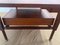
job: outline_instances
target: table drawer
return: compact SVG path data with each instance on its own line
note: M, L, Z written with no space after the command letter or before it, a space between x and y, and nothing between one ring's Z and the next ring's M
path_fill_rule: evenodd
M37 18L3 18L4 24L7 25L52 25L53 24L53 20L55 19L49 19Z

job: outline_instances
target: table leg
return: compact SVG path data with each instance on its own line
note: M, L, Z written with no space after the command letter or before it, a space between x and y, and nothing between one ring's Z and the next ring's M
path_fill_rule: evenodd
M2 32L4 36L4 37L8 42L7 34L6 36L5 30L2 30Z
M53 30L50 36L49 40L50 42L55 32L55 30Z
M0 17L0 28L4 36L4 37L8 42L8 39L4 29L4 26Z

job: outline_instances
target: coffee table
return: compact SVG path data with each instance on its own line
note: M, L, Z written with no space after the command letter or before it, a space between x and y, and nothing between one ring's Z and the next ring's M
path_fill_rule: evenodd
M21 2L20 0L11 0L9 1L7 0L3 2L3 0L2 1L0 1L1 3L0 3L0 7L16 7L16 12L17 14L16 15L12 15L13 17L10 17L11 15L8 16L5 16L3 18L0 18L2 19L1 22L4 22L5 25L46 25L46 24L50 26L48 26L49 30L50 28L53 29L52 33L51 33L51 36L50 36L49 40L51 40L55 31L56 31L59 24L59 19L60 19L60 4L59 1L56 0L53 0L57 2L54 2L52 0L51 1L48 1L46 0L46 1L41 1L41 0L33 0L32 2L31 0L22 0ZM29 7L32 7L35 8L36 7L36 8L38 7L43 9L47 9L48 11L50 11L50 12L58 12L58 14L55 20L53 27L51 27L50 25L52 25L53 23L52 23L54 19L54 18L48 18L48 17L46 17L46 15L43 15L40 13L41 11L39 10L36 13L35 10L30 10L30 11L27 10L18 10L18 7L28 7L29 8ZM3 26L3 23L1 23L1 25L2 27L1 28L2 28L2 31L6 40L8 40L4 30L4 26ZM21 11L25 11L25 12L21 13ZM31 12L30 14L29 12ZM26 14L26 16L24 16ZM22 15L19 15L22 14ZM34 12L32 13L32 12ZM30 15L28 16L28 15ZM2 20L4 20L2 21ZM15 22L17 22L15 23ZM26 13L25 13L26 12ZM29 14L28 13L29 13ZM8 22L9 22L9 23Z

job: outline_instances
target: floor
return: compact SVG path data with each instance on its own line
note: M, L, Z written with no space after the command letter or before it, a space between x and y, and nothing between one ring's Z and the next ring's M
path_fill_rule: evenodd
M39 29L41 30L37 29L33 30L34 29L5 29L7 35L9 40L7 41L5 40L1 31L0 32L0 45L60 45L60 34L59 36L60 32L59 28L60 30L60 28L60 24L59 26L53 37L53 38L50 43L48 39L51 33L51 28L50 30L46 29L48 30L44 29L45 30Z

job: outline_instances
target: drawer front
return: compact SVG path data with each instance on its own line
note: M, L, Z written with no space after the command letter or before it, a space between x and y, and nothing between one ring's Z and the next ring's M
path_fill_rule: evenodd
M53 24L53 20L55 19L48 19L36 18L3 18L3 21L5 25L52 25Z

